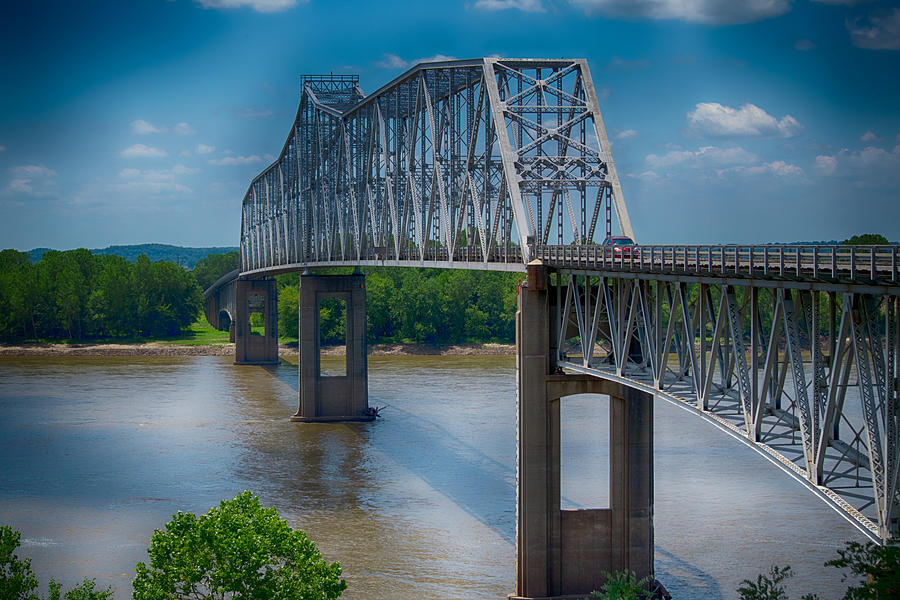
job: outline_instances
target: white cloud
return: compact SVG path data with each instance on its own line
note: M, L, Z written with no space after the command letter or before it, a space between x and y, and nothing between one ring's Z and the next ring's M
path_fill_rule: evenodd
M182 149L179 153L180 156L185 157L189 157L192 155L191 151L186 149Z
M164 132L165 129L155 126L150 122L140 119L131 122L131 128L133 133L142 135L149 134L155 134Z
M208 154L212 153L215 149L215 147L210 145L203 144L202 142L197 145L196 152L199 154Z
M637 131L633 129L629 129L619 132L616 137L619 139L627 139L632 138L637 136Z
M383 55L383 60L376 62L375 65L382 68L407 68L410 64L409 62L396 55L387 53Z
M820 155L815 158L815 168L822 173L826 175L831 175L835 172L837 165L837 158L834 156Z
M121 156L127 158L154 158L167 156L167 153L163 150L158 148L147 146L143 144L134 144L121 152Z
M870 15L869 20L869 27L859 25L856 21L847 24L852 43L859 48L878 50L900 50L900 8L894 8L891 13L882 15Z
M860 137L860 141L867 142L874 141L878 141L881 139L871 131L867 131Z
M147 194L158 195L167 192L175 192L185 194L194 192L192 188L176 182L164 180L133 180L122 183L110 184L109 187L112 191L121 192L138 192L142 194Z
M646 157L645 161L649 169L633 177L651 181L667 176L689 173L692 178L720 179L739 176L761 176L785 178L800 183L809 183L802 167L779 160L761 163L758 156L740 147L726 147L706 146L695 151L674 149L662 155L651 154Z
M603 100L609 97L611 92L611 90L609 87L605 87L598 90L597 89L597 94L598 100Z
M748 167L741 166L731 169L735 172L751 175L757 175L768 174L780 177L788 177L801 178L805 179L805 174L802 168L782 161L774 161Z
M804 129L792 115L786 115L779 120L762 109L750 103L745 104L737 109L717 103L698 103L693 111L687 114L689 125L696 131L705 135L720 136L745 135L776 135L782 137L792 137Z
M5 152L7 148L5 147L7 146L0 145L0 152Z
M189 135L195 133L193 129L187 122L181 122L176 124L173 128L173 132L178 135Z
M791 0L745 0L737 1L703 0L571 0L575 5L580 7L589 15L598 14L602 16L630 18L636 19L675 20L712 25L729 25L753 22L778 16L787 12L791 5Z
M262 162L262 158L256 155L252 155L248 156L236 156L238 157L227 156L220 159L211 159L208 161L210 164L222 166L231 166L249 164Z
M816 48L818 46L810 40L806 39L800 39L795 42L794 46L796 50L801 51L810 51Z
M544 8L542 4L541 0L476 0L474 7L478 9L489 10L493 11L497 10L516 9L525 12L544 12Z
M171 170L175 175L192 175L200 173L200 168L191 168L180 164L176 164Z
M455 60L457 57L439 54L429 57L420 58L408 61L394 54L384 54L383 60L375 63L375 66L382 68L400 69L407 68L419 63L436 62Z
M250 107L246 107L241 109L237 112L238 116L242 118L261 118L270 116L274 113L269 109L255 109Z
M648 155L645 160L651 169L659 169L676 165L695 168L704 167L721 167L739 165L751 165L757 162L758 156L739 147L723 148L712 146L706 146L695 151L685 150L672 150L661 156L653 154Z
M22 177L35 178L47 178L56 176L56 172L43 165L24 165L10 168L10 172L14 175Z
M196 0L204 9L233 9L237 8L248 7L259 12L266 13L279 12L293 8L296 4L296 0Z
M181 164L177 164L170 169L154 169L142 170L134 168L127 168L120 170L119 176L124 179L139 179L143 181L171 181L180 175L192 175L200 173L200 169L187 167Z
M48 195L50 191L56 185L53 179L57 174L55 171L43 165L23 165L10 168L9 171L13 177L8 186L6 191L21 193L39 197Z
M841 149L835 156L816 156L816 167L822 174L840 177L852 180L856 186L861 188L878 187L888 187L896 189L900 184L900 145L896 145L891 151L871 146L866 147L860 150Z

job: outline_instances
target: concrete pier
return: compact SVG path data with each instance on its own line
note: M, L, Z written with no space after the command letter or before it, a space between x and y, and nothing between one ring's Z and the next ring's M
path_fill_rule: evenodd
M508 600L581 599L605 583L604 573L629 569L639 578L653 574L653 468L652 435L653 413L652 395L614 382L589 376L562 374L556 367L555 293L548 293L549 277L543 265L528 265L528 281L520 290L516 321L518 388L517 552L516 591ZM560 401L567 396L582 393L604 394L610 396L610 465L610 507L605 509L560 510Z
M257 280L237 280L234 284L235 319L230 328L230 335L235 343L235 365L272 365L279 364L277 323L278 319L277 300L277 283L275 279L261 279ZM262 314L264 333L253 333L250 322L251 314Z
M374 415L369 411L367 391L366 301L365 276L361 274L342 276L305 273L300 276L299 325L299 409L290 420L302 422L367 421L374 420ZM320 326L320 312L322 301L328 298L336 298L345 302L345 327L346 361L343 375L322 375L320 360L321 347Z

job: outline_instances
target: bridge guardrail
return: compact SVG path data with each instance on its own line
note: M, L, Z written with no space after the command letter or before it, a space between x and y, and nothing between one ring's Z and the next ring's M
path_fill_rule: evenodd
M898 273L900 246L892 246L722 245L652 245L615 248L593 245L533 246L532 256L552 266L571 268L597 268L601 269L702 274L721 276L800 278L896 283L900 280Z

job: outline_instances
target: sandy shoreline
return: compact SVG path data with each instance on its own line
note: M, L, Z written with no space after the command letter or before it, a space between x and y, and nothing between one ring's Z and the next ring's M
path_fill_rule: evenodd
M234 356L234 344L183 345L155 342L132 344L44 344L0 345L0 356ZM500 355L515 355L515 344L480 344L435 345L419 344L387 344L369 345L368 354L374 356L440 355L464 356L477 355L495 356ZM279 354L285 356L296 356L298 352L295 346L280 344ZM344 355L344 346L328 347L323 351L323 355Z

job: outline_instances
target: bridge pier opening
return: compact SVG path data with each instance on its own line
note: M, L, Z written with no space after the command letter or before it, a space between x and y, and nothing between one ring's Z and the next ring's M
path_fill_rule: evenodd
M237 280L234 284L235 316L234 323L229 325L230 337L233 326L233 339L235 343L235 365L274 365L279 363L278 350L277 317L277 281L271 278L254 280Z
M300 276L299 303L299 409L290 420L300 422L370 421L376 417L369 409L367 390L366 299L365 276L360 273L349 275L321 275L305 272ZM346 353L344 367L335 373L323 373L321 366L322 330L321 310L324 302L332 309L344 307L344 332Z
M516 590L508 600L539 600L582 598L605 583L604 572L631 571L639 578L653 575L654 540L653 531L653 395L615 382L585 375L565 375L556 366L557 332L553 330L556 293L548 293L548 272L542 265L529 264L527 283L520 290L516 323L518 387L518 424ZM560 510L560 399L579 393L603 394L610 396L610 462L609 467L610 505L608 509Z

